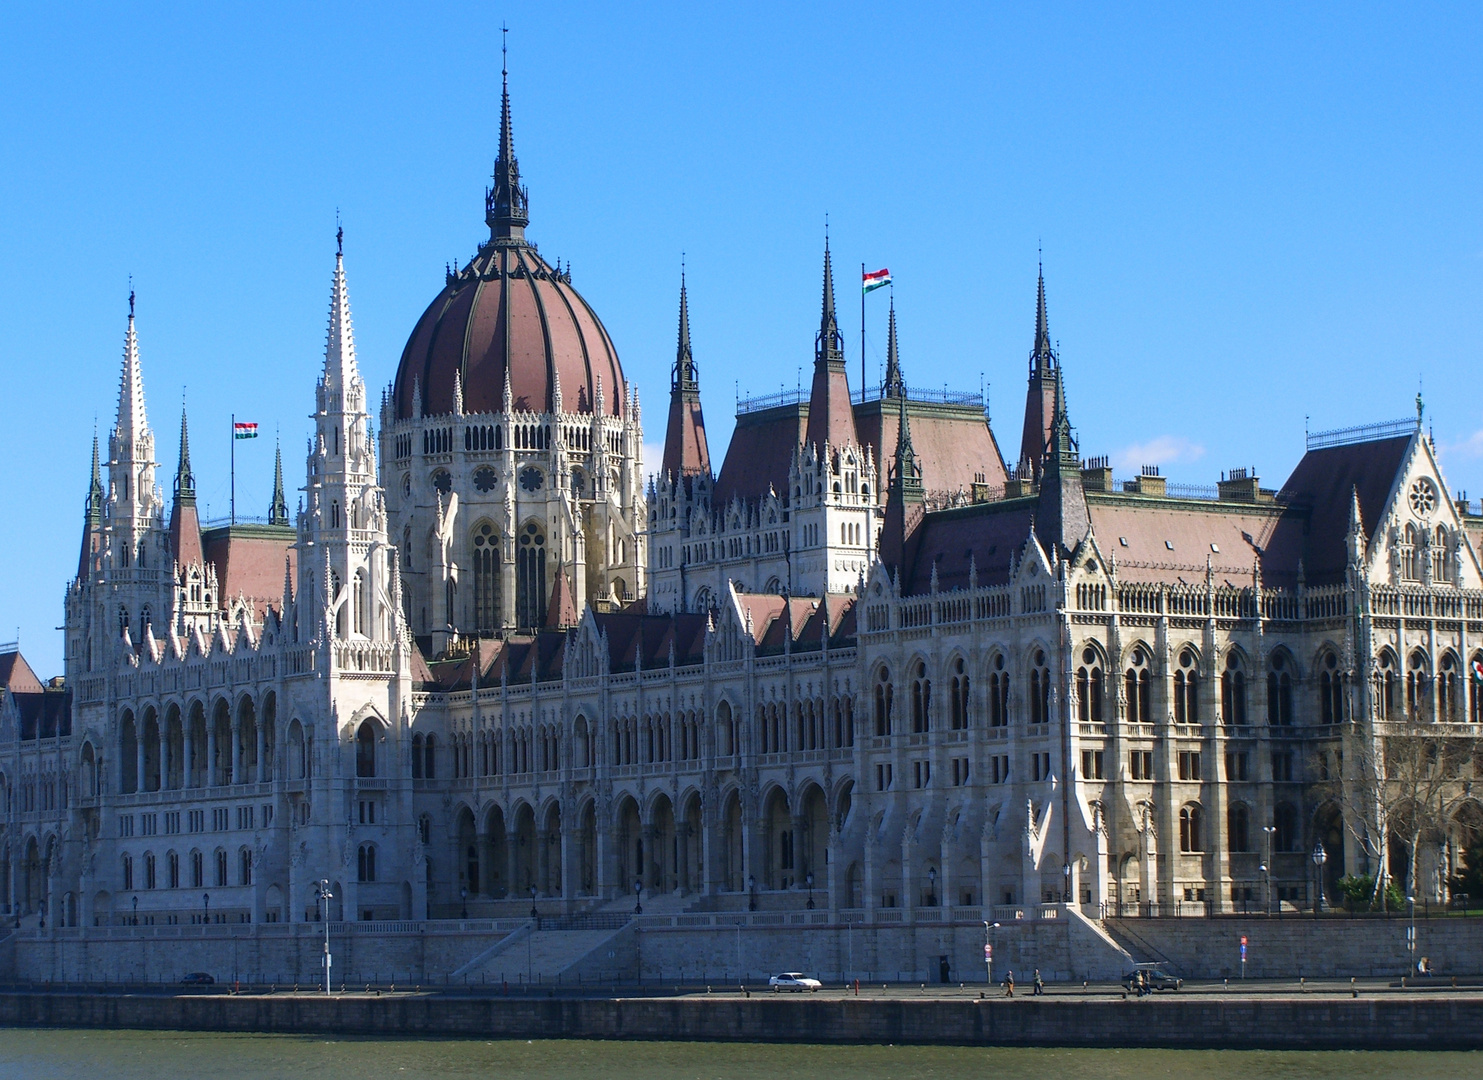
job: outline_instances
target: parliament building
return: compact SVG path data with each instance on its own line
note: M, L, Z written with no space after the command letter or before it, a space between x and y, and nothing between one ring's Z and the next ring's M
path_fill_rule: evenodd
M1365 768L1389 734L1423 723L1467 741L1483 730L1483 516L1449 489L1420 418L1311 436L1291 475L1274 486L1237 467L1208 490L1171 484L1154 467L1116 480L1106 457L1083 456L1073 424L1075 379L1052 346L1043 275L1038 287L1018 445L992 430L982 396L911 386L910 332L890 314L886 375L880 387L849 386L827 241L811 385L742 403L718 470L709 450L683 280L662 461L644 462L640 398L599 315L532 241L506 91L483 242L416 321L390 384L370 393L354 346L344 254L335 254L323 370L301 393L314 421L297 500L279 475L264 519L211 524L198 516L186 417L168 482L150 419L131 299L114 427L92 456L76 575L64 590L65 675L42 681L15 650L0 656L0 905L16 925L67 933L127 925L335 921L408 922L632 909L677 913L811 910L830 920L1008 920L1053 904L1090 918L1271 909L1339 903L1339 878L1383 872L1436 903L1483 824L1479 803L1459 798L1415 852L1373 812Z

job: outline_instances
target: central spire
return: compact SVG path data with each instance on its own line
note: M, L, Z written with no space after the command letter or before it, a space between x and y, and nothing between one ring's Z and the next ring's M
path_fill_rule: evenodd
M816 340L816 363L834 362L843 363L843 339L838 327L835 309L835 299L832 275L832 261L827 232L824 259L821 324Z
M194 505L196 494L190 458L186 410L183 404L182 409L180 439L179 462L175 479L175 498L178 503L183 502Z
M498 156L493 171L493 186L486 190L486 221L491 231L491 239L524 240L524 228L528 223L527 189L521 184L518 162L514 154L510 102L508 88L507 45L502 42L502 100ZM502 28L502 34L507 35L507 28Z
M691 345L686 285L683 267L680 296L677 358L672 379L672 389L685 390L698 390L698 382Z
M122 446L130 446L144 435L148 427L146 414L135 321L135 295L131 288L129 296L129 310L116 425L116 432Z
M325 386L336 391L348 390L359 379L356 360L348 292L343 264L343 230L337 230L337 249L323 379Z

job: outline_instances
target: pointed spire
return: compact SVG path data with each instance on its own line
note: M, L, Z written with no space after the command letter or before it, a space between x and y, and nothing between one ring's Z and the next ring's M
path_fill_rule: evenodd
M1042 469L1045 448L1051 436L1057 384L1060 378L1058 358L1051 346L1048 327L1043 269L1043 263L1038 270L1035 338L1030 356L1028 385L1022 432L1021 450L1016 467L1021 480L1037 480Z
M129 311L118 405L116 432L122 447L128 447L127 456L132 459L132 446L148 429L135 323L135 295L131 288L129 296Z
M682 276L680 293L678 338L676 363L672 375L672 389L689 390L698 390L697 372L694 363L691 343L685 273L682 265Z
M1032 373L1050 367L1055 366L1057 359L1052 349L1049 335L1043 272L1043 263L1040 263L1038 273L1035 339L1030 359Z
M823 278L821 324L816 340L816 364L830 361L843 362L843 339L838 327L835 306L835 297L832 276L832 259L826 230Z
M86 517L89 525L100 525L104 498L104 490L101 482L99 440L95 429L93 438L91 476L86 506Z
M1046 375L1052 385L1053 403L1049 437L1044 446L1040 470L1039 497L1033 528L1051 558L1060 558L1075 550L1090 530L1090 519L1080 465L1078 445L1070 424L1061 369L1057 367Z
M899 479L903 494L910 500L914 495L920 501L923 491L920 469L917 465L911 437L906 399L904 395L899 398L898 435L895 456L896 475Z
M557 564L551 597L548 601L544 624L548 628L564 628L576 625L579 620L573 591L564 564Z
M186 409L183 403L182 409L180 439L179 460L174 483L175 499L179 502L194 504L196 495L190 458Z
M342 230L337 230L337 251L332 291L323 380L328 390L343 391L359 380L347 286L343 265Z
M887 362L885 376L884 395L888 397L906 397L906 390L899 363L897 331L894 309L894 295L890 302L888 334Z
M273 496L269 512L269 525L289 526L289 519L286 503L282 466L281 446L275 443L275 476Z
M691 344L685 276L682 268L677 356L672 375L672 391L660 474L675 478L712 475L697 375Z
M508 87L507 46L502 43L502 98L498 156L493 170L493 186L486 190L486 222L490 229L492 239L524 240L524 227L528 224L527 189L521 184L518 162L514 153L510 101ZM502 34L507 35L507 28L502 28Z

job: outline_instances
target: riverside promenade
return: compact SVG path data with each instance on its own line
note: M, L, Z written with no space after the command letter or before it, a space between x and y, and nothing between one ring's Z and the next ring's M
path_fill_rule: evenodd
M807 996L775 995L760 988L718 988L625 994L451 993L392 987L327 994L267 987L240 990L104 992L36 988L0 992L0 1026L120 1028L272 1033L530 1039L596 1039L820 1043L894 1043L1026 1047L1288 1049L1483 1049L1483 987L1372 982L1270 983L1253 981L1244 987L1212 982L1138 999L1111 985L1050 987L1044 996L1030 996L1023 982L1013 1000L978 989L924 985L830 988Z

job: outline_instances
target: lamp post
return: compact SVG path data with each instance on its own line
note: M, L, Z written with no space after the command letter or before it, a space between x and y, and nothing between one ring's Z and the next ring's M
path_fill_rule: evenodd
M1068 861L1063 864L1063 876L1064 880L1063 895L1063 902L1068 904L1072 901L1071 892L1071 867Z
M985 937L984 955L985 959L988 985L993 986L992 973L992 949L991 930L999 927L1001 923L984 921Z
M536 899L537 891L535 885L531 884L529 887L529 892L531 899L531 908L530 915L533 920L538 920L538 910L536 904Z
M1264 875L1265 889L1265 912L1270 916L1272 899L1271 882L1271 869L1273 836L1276 830L1274 825L1267 825L1262 827L1265 834L1267 855L1266 862L1259 868Z
M926 905L930 907L936 906L935 882L937 874L935 867L928 867L929 888Z
M806 881L809 893L806 908L812 911L815 907L815 902L813 896L813 892L814 878L811 872L806 875Z
M642 880L636 880L634 885L635 899L636 897L635 915L642 914L641 894L642 890Z
M1316 845L1312 854L1312 860L1315 867L1316 889L1313 908L1315 919L1323 907L1324 900L1323 891L1323 868L1328 857L1321 840Z
M1415 957L1416 949L1415 904L1414 895L1407 895L1407 901L1409 912L1409 925L1407 929L1407 948L1410 959L1408 973L1414 975L1416 971L1416 961Z
M317 894L317 901L323 905L324 942L323 951L323 963L325 983L325 991L328 996L331 992L331 976L332 958L330 948L330 913L329 902L333 898L328 879L321 879L315 883Z
M132 917L132 925L137 926L138 922L137 912L139 903L139 899L137 895L134 895L132 899L133 916Z
M467 901L468 891L466 886L460 888L461 904L461 919L468 919Z
M756 884L755 877L749 876L747 880L749 898L748 903L748 910L754 913L757 909L757 905Z
M209 924L209 893L203 893L203 924Z

